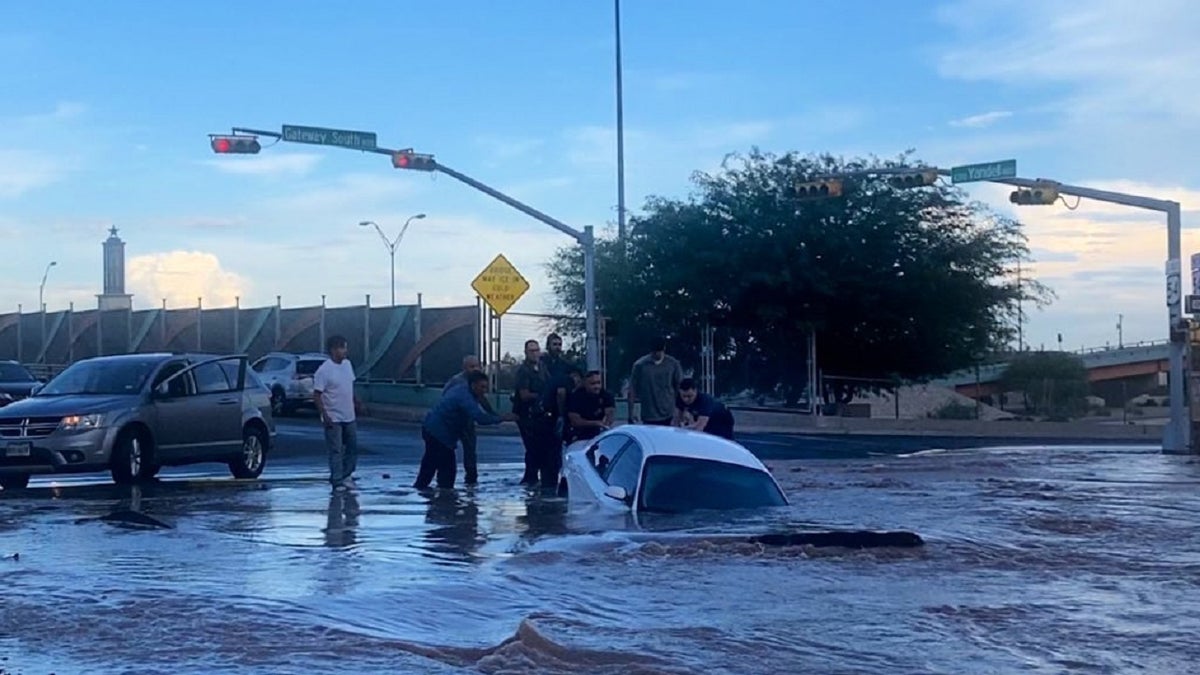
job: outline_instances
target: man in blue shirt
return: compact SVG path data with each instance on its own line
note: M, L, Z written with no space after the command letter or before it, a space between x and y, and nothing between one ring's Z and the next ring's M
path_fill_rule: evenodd
M457 386L448 388L438 404L428 412L423 421L422 432L425 448L414 487L420 489L428 488L436 473L439 488L453 488L457 469L455 447L472 421L482 425L493 425L508 421L516 421L516 416L510 413L500 415L488 414L482 407L481 402L489 390L488 376L481 372L473 372L466 376L466 386Z
M693 378L685 378L680 382L678 396L676 402L676 425L733 440L734 419L730 411L719 401L710 395L698 391Z
M469 422L461 439L463 452L464 483L469 486L477 484L478 480L477 459L477 438L475 422ZM443 390L443 396L454 387L467 387L467 379L472 372L481 372L481 365L479 359L473 355L469 355L463 358L461 371L450 378L445 384ZM494 414L494 410L485 396L479 401L486 412Z

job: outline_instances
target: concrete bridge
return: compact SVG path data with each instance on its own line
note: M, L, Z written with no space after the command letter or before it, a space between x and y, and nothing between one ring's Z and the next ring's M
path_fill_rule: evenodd
M1104 392L1115 392L1116 388L1123 386L1123 390L1133 397L1164 384L1168 371L1168 340L1135 343L1116 348L1104 347L1072 352L1081 358L1088 373L1088 378L1099 395L1104 396ZM936 380L931 384L953 388L959 393L972 398L1000 394L999 381L1009 364L1005 362L985 365L977 369L965 369Z

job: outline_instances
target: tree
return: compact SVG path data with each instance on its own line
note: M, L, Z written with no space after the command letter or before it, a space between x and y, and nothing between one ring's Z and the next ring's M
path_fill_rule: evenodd
M780 385L791 390L804 386L806 334L816 331L820 366L825 373L859 378L922 379L965 367L1012 337L1018 297L1040 303L1050 296L1044 287L1026 278L1019 289L1010 270L1027 251L1020 225L967 200L960 190L944 185L902 190L877 177L848 182L842 198L798 201L794 185L825 175L911 165L908 156L886 162L875 159L846 161L829 156L771 155L755 150L744 156L730 155L716 174L695 173L696 192L685 200L650 197L642 215L631 218L625 247L609 237L597 243L598 302L602 313L623 327L608 360L617 373L625 374L653 332L672 338L672 352L688 363L698 364L700 330L707 323L717 326L718 382L764 390ZM577 248L564 248L549 262L550 279L561 308L582 313L582 257ZM844 384L838 394L845 401L857 385Z
M1001 383L1005 391L1019 391L1025 394L1026 407L1031 412L1058 418L1066 418L1078 415L1086 410L1089 385L1086 367L1078 356L1064 352L1039 351L1020 354L1013 357L1001 378Z

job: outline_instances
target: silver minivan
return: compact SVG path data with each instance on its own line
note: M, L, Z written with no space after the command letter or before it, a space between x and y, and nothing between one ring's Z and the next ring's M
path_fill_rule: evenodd
M157 354L99 356L76 362L25 399L0 408L0 486L7 490L24 488L32 475L110 471L114 481L123 484L153 478L161 467L208 462L223 462L237 478L258 478L276 438L268 390L249 372L246 355Z

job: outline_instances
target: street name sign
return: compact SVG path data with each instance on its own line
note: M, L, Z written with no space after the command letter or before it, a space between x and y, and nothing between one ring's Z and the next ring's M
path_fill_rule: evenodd
M377 137L375 133L369 132L301 126L282 125L282 136L285 141L318 145L335 146L363 150L376 150Z
M502 316L529 290L530 284L506 258L503 254L499 254L474 280L471 286L490 307L497 316Z
M1016 165L1016 159L960 166L951 168L951 178L953 184L1011 178L1015 178L1017 174Z

